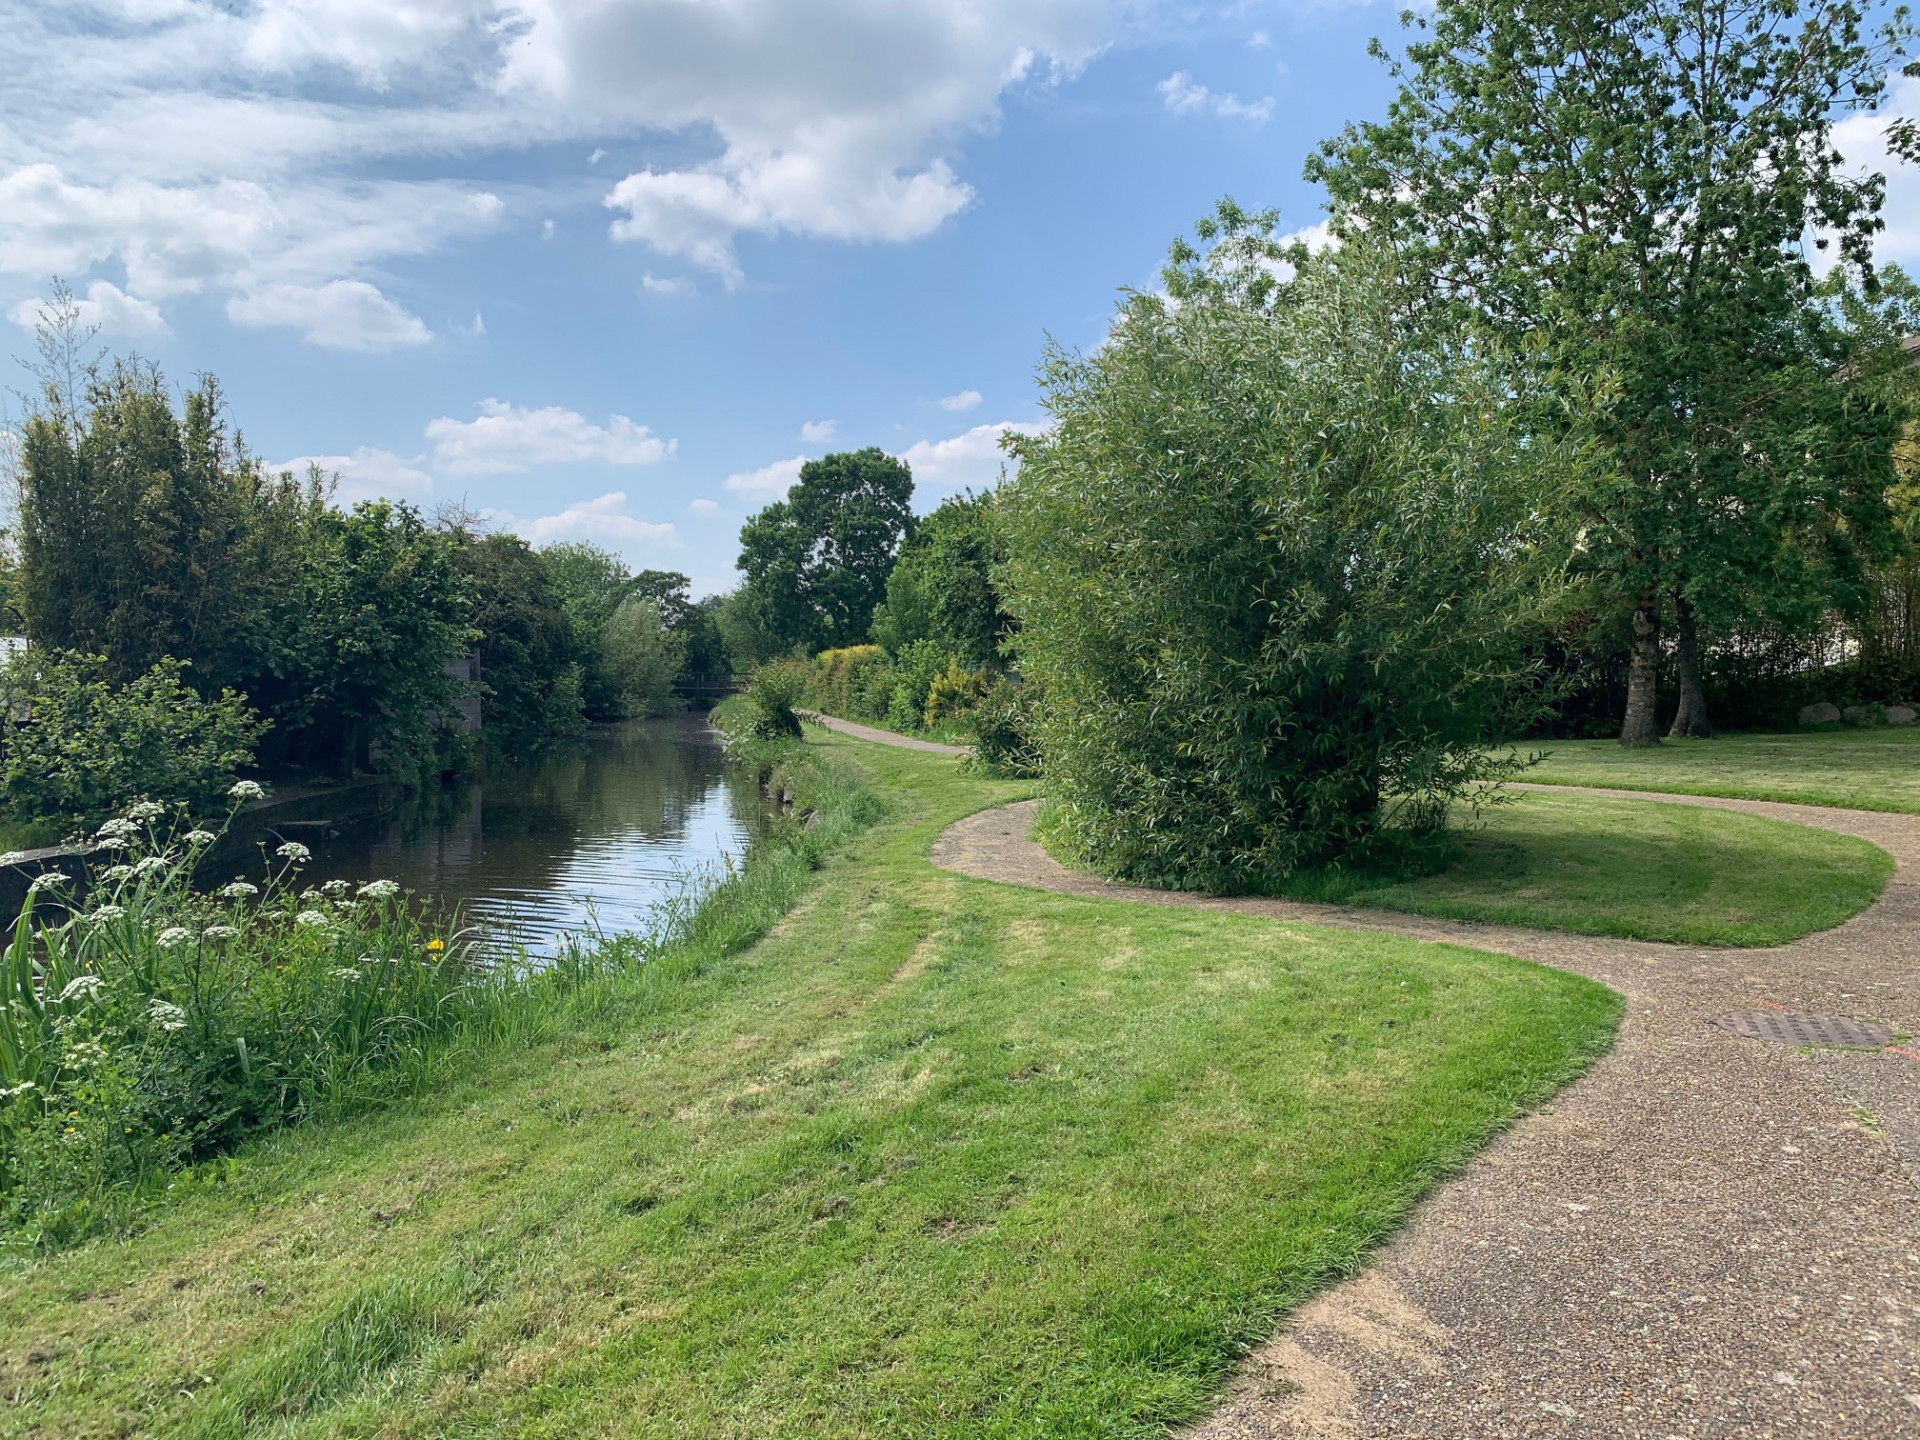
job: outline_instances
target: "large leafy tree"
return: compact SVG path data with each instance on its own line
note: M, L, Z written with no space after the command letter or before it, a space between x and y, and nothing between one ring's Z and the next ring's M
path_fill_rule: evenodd
M1682 690L1676 729L1705 730L1697 629L1702 616L1731 625L1805 608L1810 593L1857 582L1861 545L1883 531L1891 424L1885 407L1847 380L1844 348L1823 322L1803 241L1811 230L1862 266L1879 223L1882 177L1850 171L1831 141L1835 117L1879 100L1889 58L1906 39L1905 20L1872 37L1856 0L1440 0L1415 26L1387 121L1354 126L1324 146L1307 170L1329 190L1336 233L1392 244L1430 307L1458 310L1513 342L1533 345L1553 393L1538 423L1579 433L1592 447L1591 479L1577 493L1581 555L1599 601L1625 620L1633 638L1623 744L1657 744L1655 682L1664 615L1674 617Z
M885 599L887 579L900 543L912 531L912 478L909 466L875 447L806 462L786 498L753 515L742 529L739 567L745 577L744 596L736 603L742 636L756 629L754 646L775 654L796 648L817 649L860 643L866 637L876 606Z
M930 639L971 670L997 665L1000 643L1012 625L994 578L994 569L1006 559L1006 549L993 512L991 495L966 495L948 499L918 523L887 580L887 602L876 611L872 636L894 654L915 640Z

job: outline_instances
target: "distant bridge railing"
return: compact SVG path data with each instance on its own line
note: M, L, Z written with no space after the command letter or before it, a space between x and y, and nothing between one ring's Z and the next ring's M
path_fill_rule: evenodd
M719 700L740 692L744 687L742 682L732 677L703 677L676 680L672 687L673 693L687 699Z

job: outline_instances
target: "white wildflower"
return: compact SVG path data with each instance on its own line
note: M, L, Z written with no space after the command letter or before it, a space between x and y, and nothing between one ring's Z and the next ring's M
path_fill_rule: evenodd
M248 882L236 880L221 888L218 893L224 898L233 899L240 899L259 894L258 887Z
M238 800L257 800L263 798L265 794L264 788L257 782L249 780L236 781L228 792L229 796Z
M27 862L31 857L27 851L10 851L0 855L0 866L9 866L21 864Z
M175 925L162 930L156 938L156 944L163 949L172 949L191 942L194 938L194 934L189 928Z
M127 818L131 821L143 823L162 817L166 812L166 806L150 800L137 803L128 809Z
M285 842L277 849L276 854L295 863L303 863L311 858L311 852L306 846L297 842Z
M353 967L335 967L329 973L335 978L341 980L356 980L360 978L361 972Z
M119 919L125 916L127 912L125 907L117 904L102 904L89 913L87 918L95 923L104 923Z
M65 1004L77 999L93 997L104 988L104 981L99 975L83 974L69 981L58 996L59 1003Z
M156 999L151 1002L148 1012L148 1019L158 1029L168 1032L174 1032L184 1028L187 1022L187 1014L180 1006L161 1000Z
M240 932L237 927L223 924L214 924L206 927L202 932L203 938L211 940L227 940L237 937Z
M105 1063L108 1057L105 1049L98 1041L84 1040L71 1045L67 1050L65 1058L68 1064L78 1069L93 1069Z
M342 879L336 879L325 882L320 888L330 898L337 898L344 895L350 887L348 882Z
M188 832L184 838L187 844L194 847L201 847L214 843L219 837L213 832L202 829L195 829Z
M29 885L29 892L36 894L68 884L71 878L59 871L47 871L36 877Z
M399 885L395 881L388 879L378 879L363 884L358 891L359 898L371 900L383 900L395 897L399 892Z
M303 910L296 914L295 923L301 926L317 928L330 926L333 922L332 917L324 912L316 910Z
M108 851L117 851L127 849L129 844L127 839L118 835L101 838L97 842L97 848Z
M135 862L131 867L131 872L135 877L143 876L166 869L170 862L166 855L149 855Z
M97 832L97 836L102 839L129 839L138 833L139 827L131 820L117 817L104 822Z
M0 1100L11 1099L39 1088L31 1081L23 1081L11 1087L0 1087Z
M116 864L102 871L100 878L108 882L116 882L126 879L134 873L134 868L127 864Z

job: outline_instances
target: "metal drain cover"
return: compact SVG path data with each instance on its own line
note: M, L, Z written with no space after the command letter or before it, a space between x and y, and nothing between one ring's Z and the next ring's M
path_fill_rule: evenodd
M1712 1023L1743 1037L1802 1046L1812 1046L1877 1049L1891 1043L1895 1031L1885 1025L1842 1017L1765 1010L1734 1011L1715 1017Z

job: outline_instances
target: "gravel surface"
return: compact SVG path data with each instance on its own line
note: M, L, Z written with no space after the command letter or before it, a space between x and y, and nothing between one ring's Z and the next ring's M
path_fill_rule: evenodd
M816 712L800 710L796 711L804 720L852 737L905 749L957 756L968 754L967 747L919 739L894 732L864 725Z
M1709 798L1595 790L1590 793L1739 810L1863 837L1890 851L1900 867L1880 901L1844 926L1777 949L1704 949L1458 923L1278 901L1222 899L1120 886L1062 867L1028 838L1038 801L982 812L950 828L934 846L935 863L976 877L1070 893L1224 909L1472 945L1587 974L1628 997L1617 1046L1548 1107L1517 1124L1429 1197L1366 1271L1306 1304L1241 1368L1217 1413L1186 1432L1190 1439L1414 1437L1920 1437L1920 1190L1920 1039L1875 1052L1810 1050L1734 1036L1709 1022L1724 1011L1770 1007L1883 1021L1903 1034L1920 1031L1914 948L1920 933L1920 817Z

